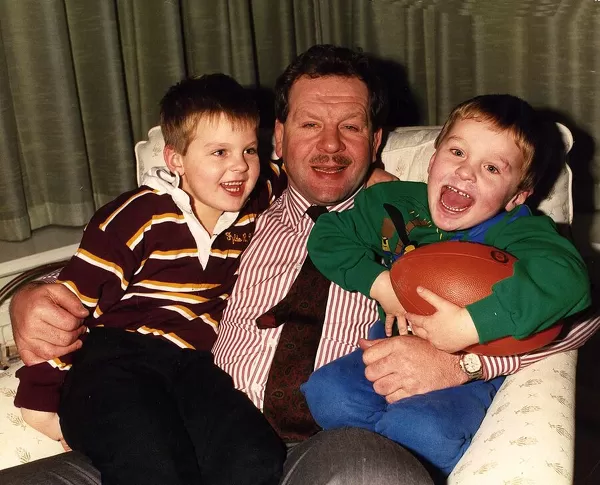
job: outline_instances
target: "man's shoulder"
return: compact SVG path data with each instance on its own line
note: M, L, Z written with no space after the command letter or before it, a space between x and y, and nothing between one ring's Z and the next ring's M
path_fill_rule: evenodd
M427 185L421 182L399 181L393 181L389 182L384 182L376 184L362 191L357 198L357 204L380 204L385 203L393 205L405 205L412 200L426 200L427 194Z

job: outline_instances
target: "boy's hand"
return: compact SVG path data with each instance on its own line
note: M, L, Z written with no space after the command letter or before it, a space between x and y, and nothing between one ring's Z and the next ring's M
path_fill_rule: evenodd
M376 279L373 283L370 292L370 296L379 302L386 314L385 327L385 332L388 337L392 335L392 329L395 320L397 320L398 329L400 335L408 335L408 329L405 310L398 300L393 289L388 271L383 271Z
M427 316L407 313L406 317L410 323L413 334L425 339L437 348L449 353L456 352L479 342L478 334L472 318L467 310L454 304L425 288L418 287L417 292L422 298L435 307L436 311L433 315Z
M29 409L21 408L21 413L24 421L33 428L45 435L56 441L60 441L65 451L71 451L63 437L59 421L58 413L33 410Z

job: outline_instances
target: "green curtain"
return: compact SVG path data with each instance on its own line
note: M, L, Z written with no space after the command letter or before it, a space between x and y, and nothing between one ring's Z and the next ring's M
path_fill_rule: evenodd
M523 97L536 106L555 111L577 134L572 166L576 175L574 195L578 212L600 210L600 158L593 142L600 139L600 2L593 0L416 0L0 0L0 240L26 239L34 229L48 225L84 226L96 209L135 184L133 147L158 120L158 102L166 88L184 76L220 71L231 74L243 84L270 90L278 74L296 54L316 43L326 42L361 48L386 61L395 111L407 111L416 105L419 115L391 118L391 123L440 124L454 104L480 93L509 92Z

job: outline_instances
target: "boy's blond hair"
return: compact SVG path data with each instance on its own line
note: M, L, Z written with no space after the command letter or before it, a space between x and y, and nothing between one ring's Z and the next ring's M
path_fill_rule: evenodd
M176 152L182 155L186 155L188 147L193 140L198 122L205 117L214 121L223 116L240 128L252 127L256 129L259 123L259 113L256 103L251 96L250 92L229 76L219 73L184 79L170 88L160 102L160 123L162 132L166 145L173 147Z
M437 148L451 130L457 121L470 119L489 123L500 131L508 131L512 136L523 157L522 173L519 190L532 190L538 183L544 174L546 167L549 162L546 150L543 149L544 137L542 133L547 123L541 119L536 110L525 101L515 96L504 94L481 95L466 101L455 107L450 114L436 140L434 146Z

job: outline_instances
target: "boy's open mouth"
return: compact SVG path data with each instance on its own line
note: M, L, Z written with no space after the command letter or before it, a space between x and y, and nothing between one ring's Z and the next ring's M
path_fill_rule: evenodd
M220 184L223 188L223 189L230 193L235 194L237 194L241 192L243 187L243 182L241 181L238 181L234 182L224 182Z
M451 186L447 185L442 187L440 201L443 207L449 211L454 212L462 212L468 209L474 202L470 195Z

